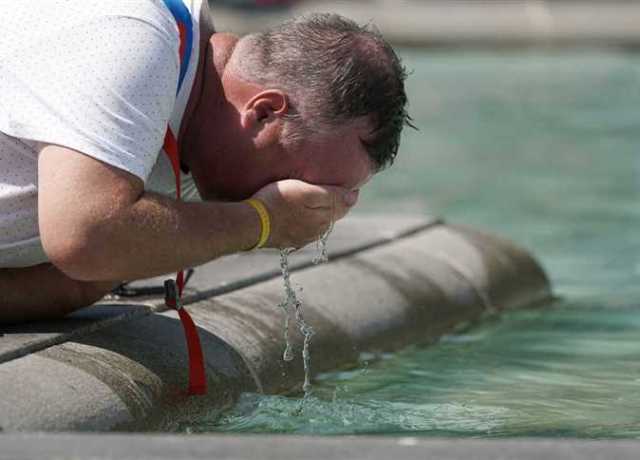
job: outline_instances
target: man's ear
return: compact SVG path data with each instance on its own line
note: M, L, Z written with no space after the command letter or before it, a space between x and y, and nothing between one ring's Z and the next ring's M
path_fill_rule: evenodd
M289 109L287 96L283 91L275 89L267 89L253 96L245 105L241 119L242 126L247 129L261 129L265 124L280 118L287 114Z

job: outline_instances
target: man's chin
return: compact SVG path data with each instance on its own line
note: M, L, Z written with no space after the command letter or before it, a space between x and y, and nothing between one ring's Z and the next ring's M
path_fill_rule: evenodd
M225 194L218 192L208 192L200 195L204 201L227 202L238 202L250 198L250 196L241 196L237 194Z
M205 201L224 202L230 202L235 201L223 196L222 196L218 194L212 194L210 193L203 196L203 200Z

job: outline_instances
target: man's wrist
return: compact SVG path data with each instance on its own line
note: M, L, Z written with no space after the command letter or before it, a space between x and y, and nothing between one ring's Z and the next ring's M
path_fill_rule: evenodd
M268 210L262 201L256 198L252 198L244 201L248 205L252 208L259 218L259 227L260 229L259 236L256 243L247 250L251 250L263 248L269 240L271 232L271 218Z
M221 234L216 231L209 234L215 252L212 255L210 261L218 257L244 251L250 251L256 244L259 240L260 236L261 228L260 218L253 207L242 201L237 202L215 203L227 210L220 216L224 222L223 226L225 231ZM221 246L220 242L225 239L227 243ZM226 236L221 239L222 234Z

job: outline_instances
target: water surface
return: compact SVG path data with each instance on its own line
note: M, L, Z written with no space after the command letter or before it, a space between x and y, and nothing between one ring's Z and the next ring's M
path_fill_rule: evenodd
M188 430L251 432L499 437L508 436L571 436L595 438L640 438L640 113L640 55L599 51L500 53L406 51L404 60L413 73L409 81L411 112L420 131L407 133L397 164L364 190L359 212L427 212L503 234L533 251L547 270L561 301L540 310L510 313L448 336L432 347L416 347L393 355L363 356L359 369L319 376L301 412L299 397L244 395L238 405L221 418L216 414L193 423Z

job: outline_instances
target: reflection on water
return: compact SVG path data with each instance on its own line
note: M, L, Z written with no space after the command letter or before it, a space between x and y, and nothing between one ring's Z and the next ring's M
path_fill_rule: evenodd
M445 337L435 346L408 350L391 356L363 357L362 365L354 370L319 377L301 414L297 398L248 395L228 414L194 422L194 431L231 431L309 433L361 433L414 434L426 436L560 436L640 438L640 170L640 55L608 52L496 54L490 53L428 53L412 51L404 53L409 68L414 70L410 80L411 112L421 132L408 132L397 165L373 181L361 194L361 212L425 211L445 215L448 219L486 228L509 237L532 250L545 266L562 301L545 309L512 313L497 319L491 319L463 333Z

